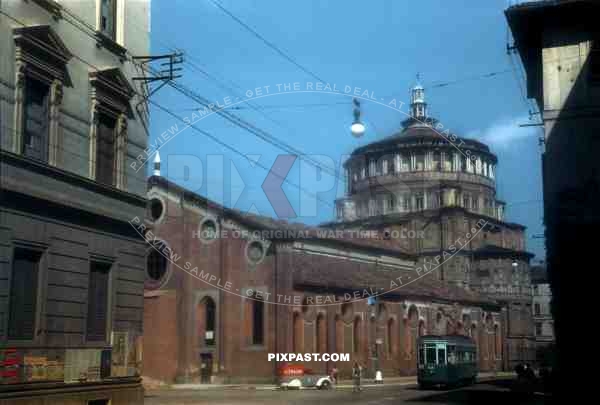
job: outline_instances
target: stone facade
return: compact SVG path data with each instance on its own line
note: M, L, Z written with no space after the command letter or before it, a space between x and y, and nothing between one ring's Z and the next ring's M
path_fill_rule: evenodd
M539 265L537 266L532 266L533 309L533 318L535 325L535 337L538 348L549 345L554 342L554 323L551 311L552 294L547 277L545 265Z
M109 10L115 31L106 31L101 22L101 1L2 1L0 59L0 275L0 403L86 404L93 400L114 404L143 404L141 381L141 346L145 257L145 244L128 221L145 213L145 173L125 169L147 144L147 111L145 102L134 108L144 90L131 79L142 74L125 57L125 53L147 54L149 47L148 31L125 25L125 18L135 18L137 26L148 27L148 1L128 2L117 0Z

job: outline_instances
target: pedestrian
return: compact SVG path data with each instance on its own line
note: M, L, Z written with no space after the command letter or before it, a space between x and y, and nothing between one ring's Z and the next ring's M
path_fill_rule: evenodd
M352 371L353 385L353 392L360 392L362 389L360 385L361 383L361 377L362 371L361 367L358 362L355 361Z
M338 370L335 364L334 365L331 371L331 377L333 384L337 385L337 380Z
M383 379L381 370L377 370L375 376L375 384L383 384Z

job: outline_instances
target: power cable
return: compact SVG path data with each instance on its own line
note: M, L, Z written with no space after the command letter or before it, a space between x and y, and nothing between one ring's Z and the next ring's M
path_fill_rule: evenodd
M301 70L317 80L323 83L328 83L317 75L308 69L303 66L292 57L278 47L256 31L226 8L217 0L208 0L212 3L235 21L249 32L262 41L266 45L288 61L293 64Z

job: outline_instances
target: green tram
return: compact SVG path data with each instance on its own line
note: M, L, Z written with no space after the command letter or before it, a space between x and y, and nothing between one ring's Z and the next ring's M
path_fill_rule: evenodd
M430 335L418 337L418 373L417 375L419 387L423 389L438 385L443 385L447 386L463 384L471 384L475 382L477 373L477 355L475 342L469 337L461 335L435 336Z

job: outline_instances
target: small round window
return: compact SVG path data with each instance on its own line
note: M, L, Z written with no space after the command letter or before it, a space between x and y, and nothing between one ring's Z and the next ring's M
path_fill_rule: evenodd
M163 204L161 200L157 198L154 198L150 200L149 205L149 215L152 221L158 221L161 217L163 214L164 209Z
M201 237L206 240L212 240L216 238L217 234L217 226L214 220L210 219L206 219L208 220L203 221L200 227L201 233Z
M162 252L165 246L164 244L158 243L154 243L148 252L146 267L146 286L150 288L158 288L165 282L168 270L168 260Z
M264 248L262 243L258 241L252 241L247 245L247 249L246 253L248 261L252 264L257 264L263 259L264 255Z

